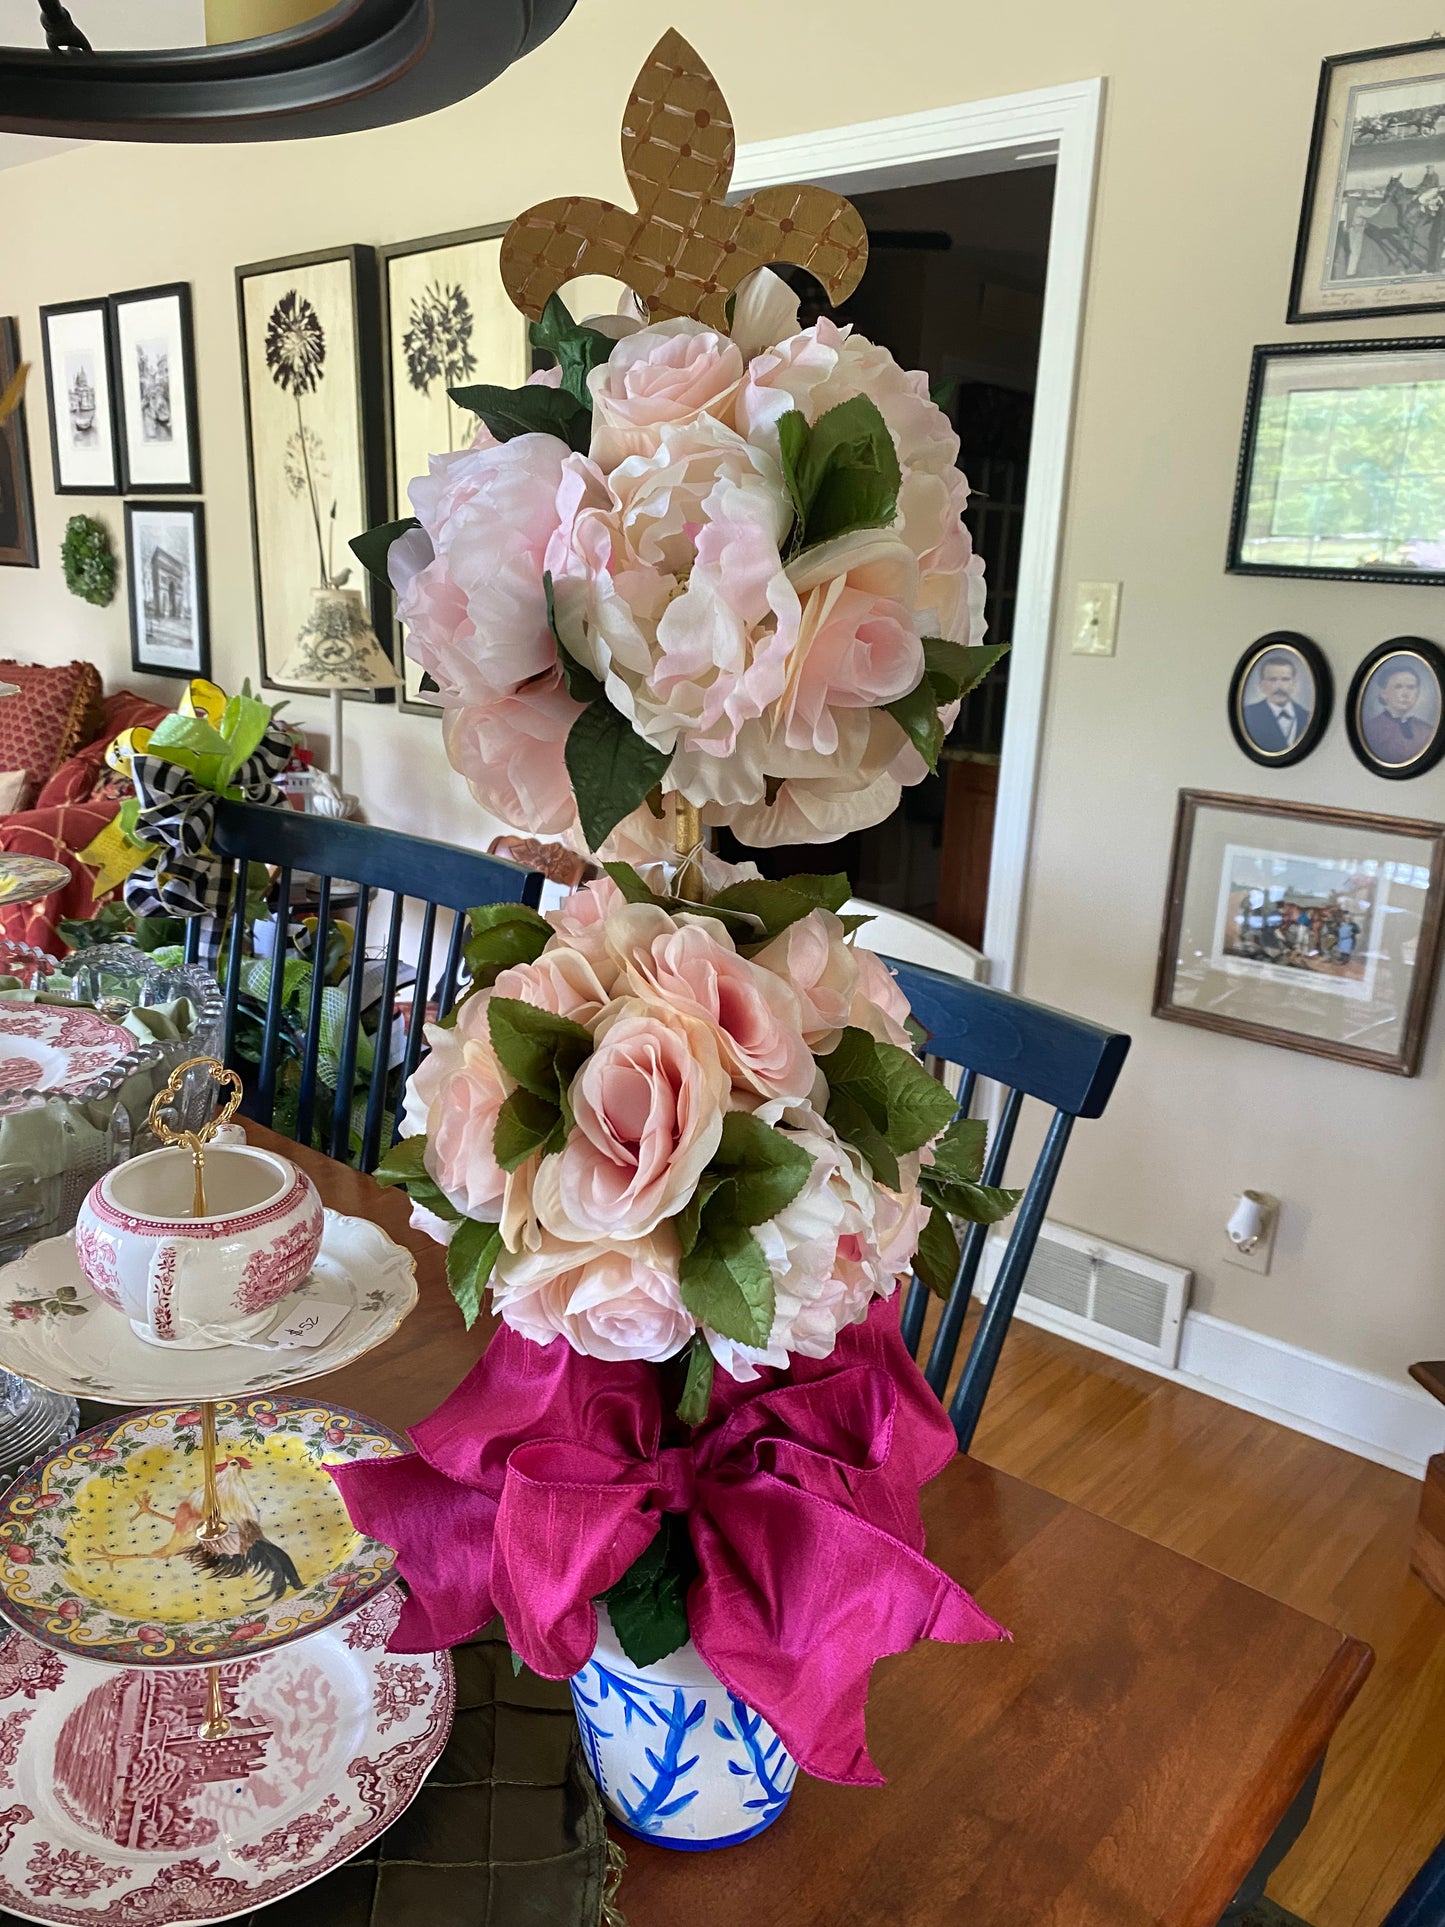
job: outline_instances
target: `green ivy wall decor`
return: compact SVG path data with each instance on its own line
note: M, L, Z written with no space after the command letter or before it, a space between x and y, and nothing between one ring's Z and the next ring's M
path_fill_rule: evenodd
M117 563L109 532L103 523L90 515L75 515L68 520L61 550L66 584L71 593L98 607L106 607L113 601L116 590Z

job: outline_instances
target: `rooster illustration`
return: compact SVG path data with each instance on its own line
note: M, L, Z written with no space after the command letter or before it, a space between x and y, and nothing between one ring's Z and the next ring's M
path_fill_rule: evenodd
M195 1534L205 1512L204 1491L198 1487L183 1498L172 1515L153 1507L149 1490L141 1494L132 1518L154 1517L173 1527L171 1535L161 1546L143 1552L117 1553L95 1546L90 1551L111 1565L128 1560L186 1558L194 1567L221 1580L251 1576L261 1582L261 1590L247 1601L253 1608L278 1601L290 1590L303 1591L301 1577L286 1550L264 1537L259 1516L245 1486L243 1474L251 1469L250 1460L238 1456L218 1461L216 1469L217 1492L226 1529L219 1539L199 1542Z

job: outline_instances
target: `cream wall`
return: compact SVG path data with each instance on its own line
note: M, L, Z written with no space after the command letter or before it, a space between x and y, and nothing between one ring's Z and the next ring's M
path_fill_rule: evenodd
M1267 777L1235 751L1222 712L1229 671L1242 646L1269 627L1299 628L1321 642L1342 685L1368 645L1403 630L1445 639L1441 596L1425 589L1235 580L1221 570L1250 344L1280 339L1319 58L1363 45L1427 36L1439 22L1425 0L1388 0L1368 21L1346 0L1219 0L1206 10L1175 0L1041 0L1016 8L961 7L957 0L796 0L705 5L699 0L586 0L551 43L472 103L403 128L335 140L244 149L98 147L68 152L4 177L0 312L17 314L33 354L38 304L178 278L194 283L216 676L232 685L256 668L233 265L333 243L385 241L498 220L552 192L622 193L616 125L639 59L669 23L690 36L717 72L748 140L1104 75L1109 88L1062 574L1066 602L1079 577L1123 580L1123 619L1115 661L1058 657L1051 676L1023 989L1134 1033L1135 1049L1109 1118L1079 1131L1058 1194L1057 1216L1195 1268L1204 1309L1347 1362L1396 1376L1410 1359L1445 1353L1445 1189L1438 1181L1445 1025L1436 1020L1420 1078L1409 1082L1162 1024L1147 1015L1175 796L1181 784L1445 817L1445 767L1407 786L1381 783L1354 764L1339 724L1305 765ZM53 498L39 406L31 429L44 568L0 571L0 626L5 647L46 660L91 655L112 683L130 678L124 604L99 614L65 594L54 553L73 501ZM478 836L478 819L427 720L349 705L348 772L375 821L460 840ZM1220 1264L1221 1225L1233 1192L1246 1184L1278 1193L1286 1204L1274 1274L1262 1280ZM1429 332L1428 318L1367 324L1355 333ZM1339 323L1289 331L1308 340L1352 333ZM294 698L292 712L321 724L322 705ZM115 499L93 505L118 527Z

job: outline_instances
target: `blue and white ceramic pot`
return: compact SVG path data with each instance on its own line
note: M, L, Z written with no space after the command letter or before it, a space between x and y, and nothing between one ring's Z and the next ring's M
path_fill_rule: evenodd
M701 1659L691 1642L652 1667L638 1668L623 1654L605 1610L599 1610L599 1639L593 1658L570 1683L585 1750L606 1807L626 1830L659 1845L685 1851L702 1851L738 1844L765 1830L779 1817L792 1792L798 1766L770 1725L727 1690Z

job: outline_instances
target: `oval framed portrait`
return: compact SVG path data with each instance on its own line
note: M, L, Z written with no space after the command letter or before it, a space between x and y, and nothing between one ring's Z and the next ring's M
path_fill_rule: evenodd
M1354 675L1348 695L1346 721L1349 740L1358 759L1375 774L1391 780L1412 779L1433 767L1445 752L1445 653L1433 643L1409 635L1385 640L1365 657Z
M1327 727L1334 697L1329 665L1315 642L1296 632L1278 631L1262 636L1243 653L1235 669L1229 691L1229 722L1239 749L1256 764L1285 768L1301 761L1313 751Z

